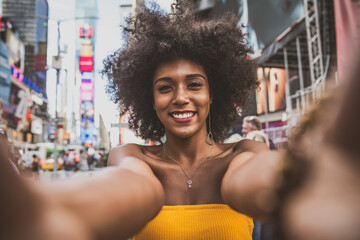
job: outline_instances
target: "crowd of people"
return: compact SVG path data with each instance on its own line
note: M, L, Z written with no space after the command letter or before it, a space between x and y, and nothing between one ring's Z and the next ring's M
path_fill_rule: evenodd
M129 126L140 137L154 141L156 145L148 146L129 144L113 148L109 155L107 168L95 174L90 179L69 180L40 187L25 183L12 168L10 153L2 146L0 165L0 191L6 195L0 207L1 217L6 220L0 227L1 239L172 239L178 240L191 239L252 239L253 219L274 224L276 239L303 240L354 240L360 238L360 217L359 160L360 152L356 139L360 138L360 128L351 123L360 122L360 113L349 107L359 102L360 81L356 81L360 73L357 68L348 84L320 102L317 108L310 112L293 134L286 152L280 152L269 149L270 143L246 139L236 142L224 143L232 123L238 116L237 109L245 106L250 91L258 86L255 61L246 58L250 51L236 17L229 15L213 20L206 20L195 17L190 1L178 1L172 5L172 10L168 15L155 6L129 19L125 31L126 45L106 59L104 73L109 79L108 91L114 99L130 117ZM256 132L261 128L255 123L251 128ZM25 208L21 203L24 198L28 202Z
M66 148L58 153L56 163L53 163L51 170L60 170L64 169L66 173L66 176L71 176L73 172L76 172L80 170L85 171L90 170L94 170L94 167L103 167L107 165L107 159L108 153L104 150L100 149L98 150L85 148L78 150L80 151L70 150ZM40 171L43 169L41 165L45 164L45 159L41 159L38 154L32 154L31 159L26 159L26 155L22 156L20 151L8 137L5 130L0 128L0 144L6 147L10 161L11 165L16 172L20 175L31 178L35 180L39 180Z

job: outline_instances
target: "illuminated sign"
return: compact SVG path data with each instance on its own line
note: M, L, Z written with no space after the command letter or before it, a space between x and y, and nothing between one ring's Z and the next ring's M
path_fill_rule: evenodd
M90 57L80 56L79 59L79 70L83 72L89 72L93 71L93 58L91 55Z
M93 29L92 27L88 25L85 25L79 28L79 36L82 38L89 38L93 36Z
M261 114L265 112L265 103L267 103L267 108L269 112L274 112L280 110L284 110L286 105L285 104L285 92L286 78L284 69L274 68L258 68L258 80L262 83L260 90L256 92L257 108L257 114ZM263 76L266 76L264 81ZM266 84L266 86L263 85Z
M92 82L83 82L81 83L80 92L80 97L81 101L93 101L94 95L94 83Z
M14 79L19 82L23 82L24 78L25 77L23 73L20 69L13 65L11 65L11 77Z
M93 47L91 41L87 39L86 39L84 40L83 40L81 45L80 54L81 56L85 56L88 57L93 56Z
M93 78L93 73L91 72L81 72L81 82L91 82Z

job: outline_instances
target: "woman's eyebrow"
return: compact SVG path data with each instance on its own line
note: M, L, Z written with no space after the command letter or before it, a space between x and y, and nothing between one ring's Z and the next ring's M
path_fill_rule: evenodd
M163 81L171 81L171 78L169 77L160 77L162 78L157 78L159 79L155 80L154 84L155 86L158 82Z
M204 76L200 74L188 74L190 75L186 75L187 80L189 78L194 78L198 77L203 78L206 82L206 80L205 76Z

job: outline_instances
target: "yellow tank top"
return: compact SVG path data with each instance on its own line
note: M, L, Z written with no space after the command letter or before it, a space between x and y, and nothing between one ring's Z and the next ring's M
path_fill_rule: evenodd
M136 235L131 240L202 240L251 240L252 238L253 222L251 218L245 215L239 213L231 209L228 205L222 204L206 204L202 205L188 205L164 206L158 215L151 221Z

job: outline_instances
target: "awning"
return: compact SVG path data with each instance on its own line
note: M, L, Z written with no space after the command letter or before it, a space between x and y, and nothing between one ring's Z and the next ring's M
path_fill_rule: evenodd
M273 67L284 68L284 61L283 48L286 47L287 49L288 60L289 68L298 68L297 61L296 36L300 38L300 46L302 61L304 61L303 67L307 67L306 61L308 61L308 53L306 33L305 26L305 19L306 18L302 17L294 23L274 40L268 47L264 48L261 55L255 59L261 66L266 67Z

